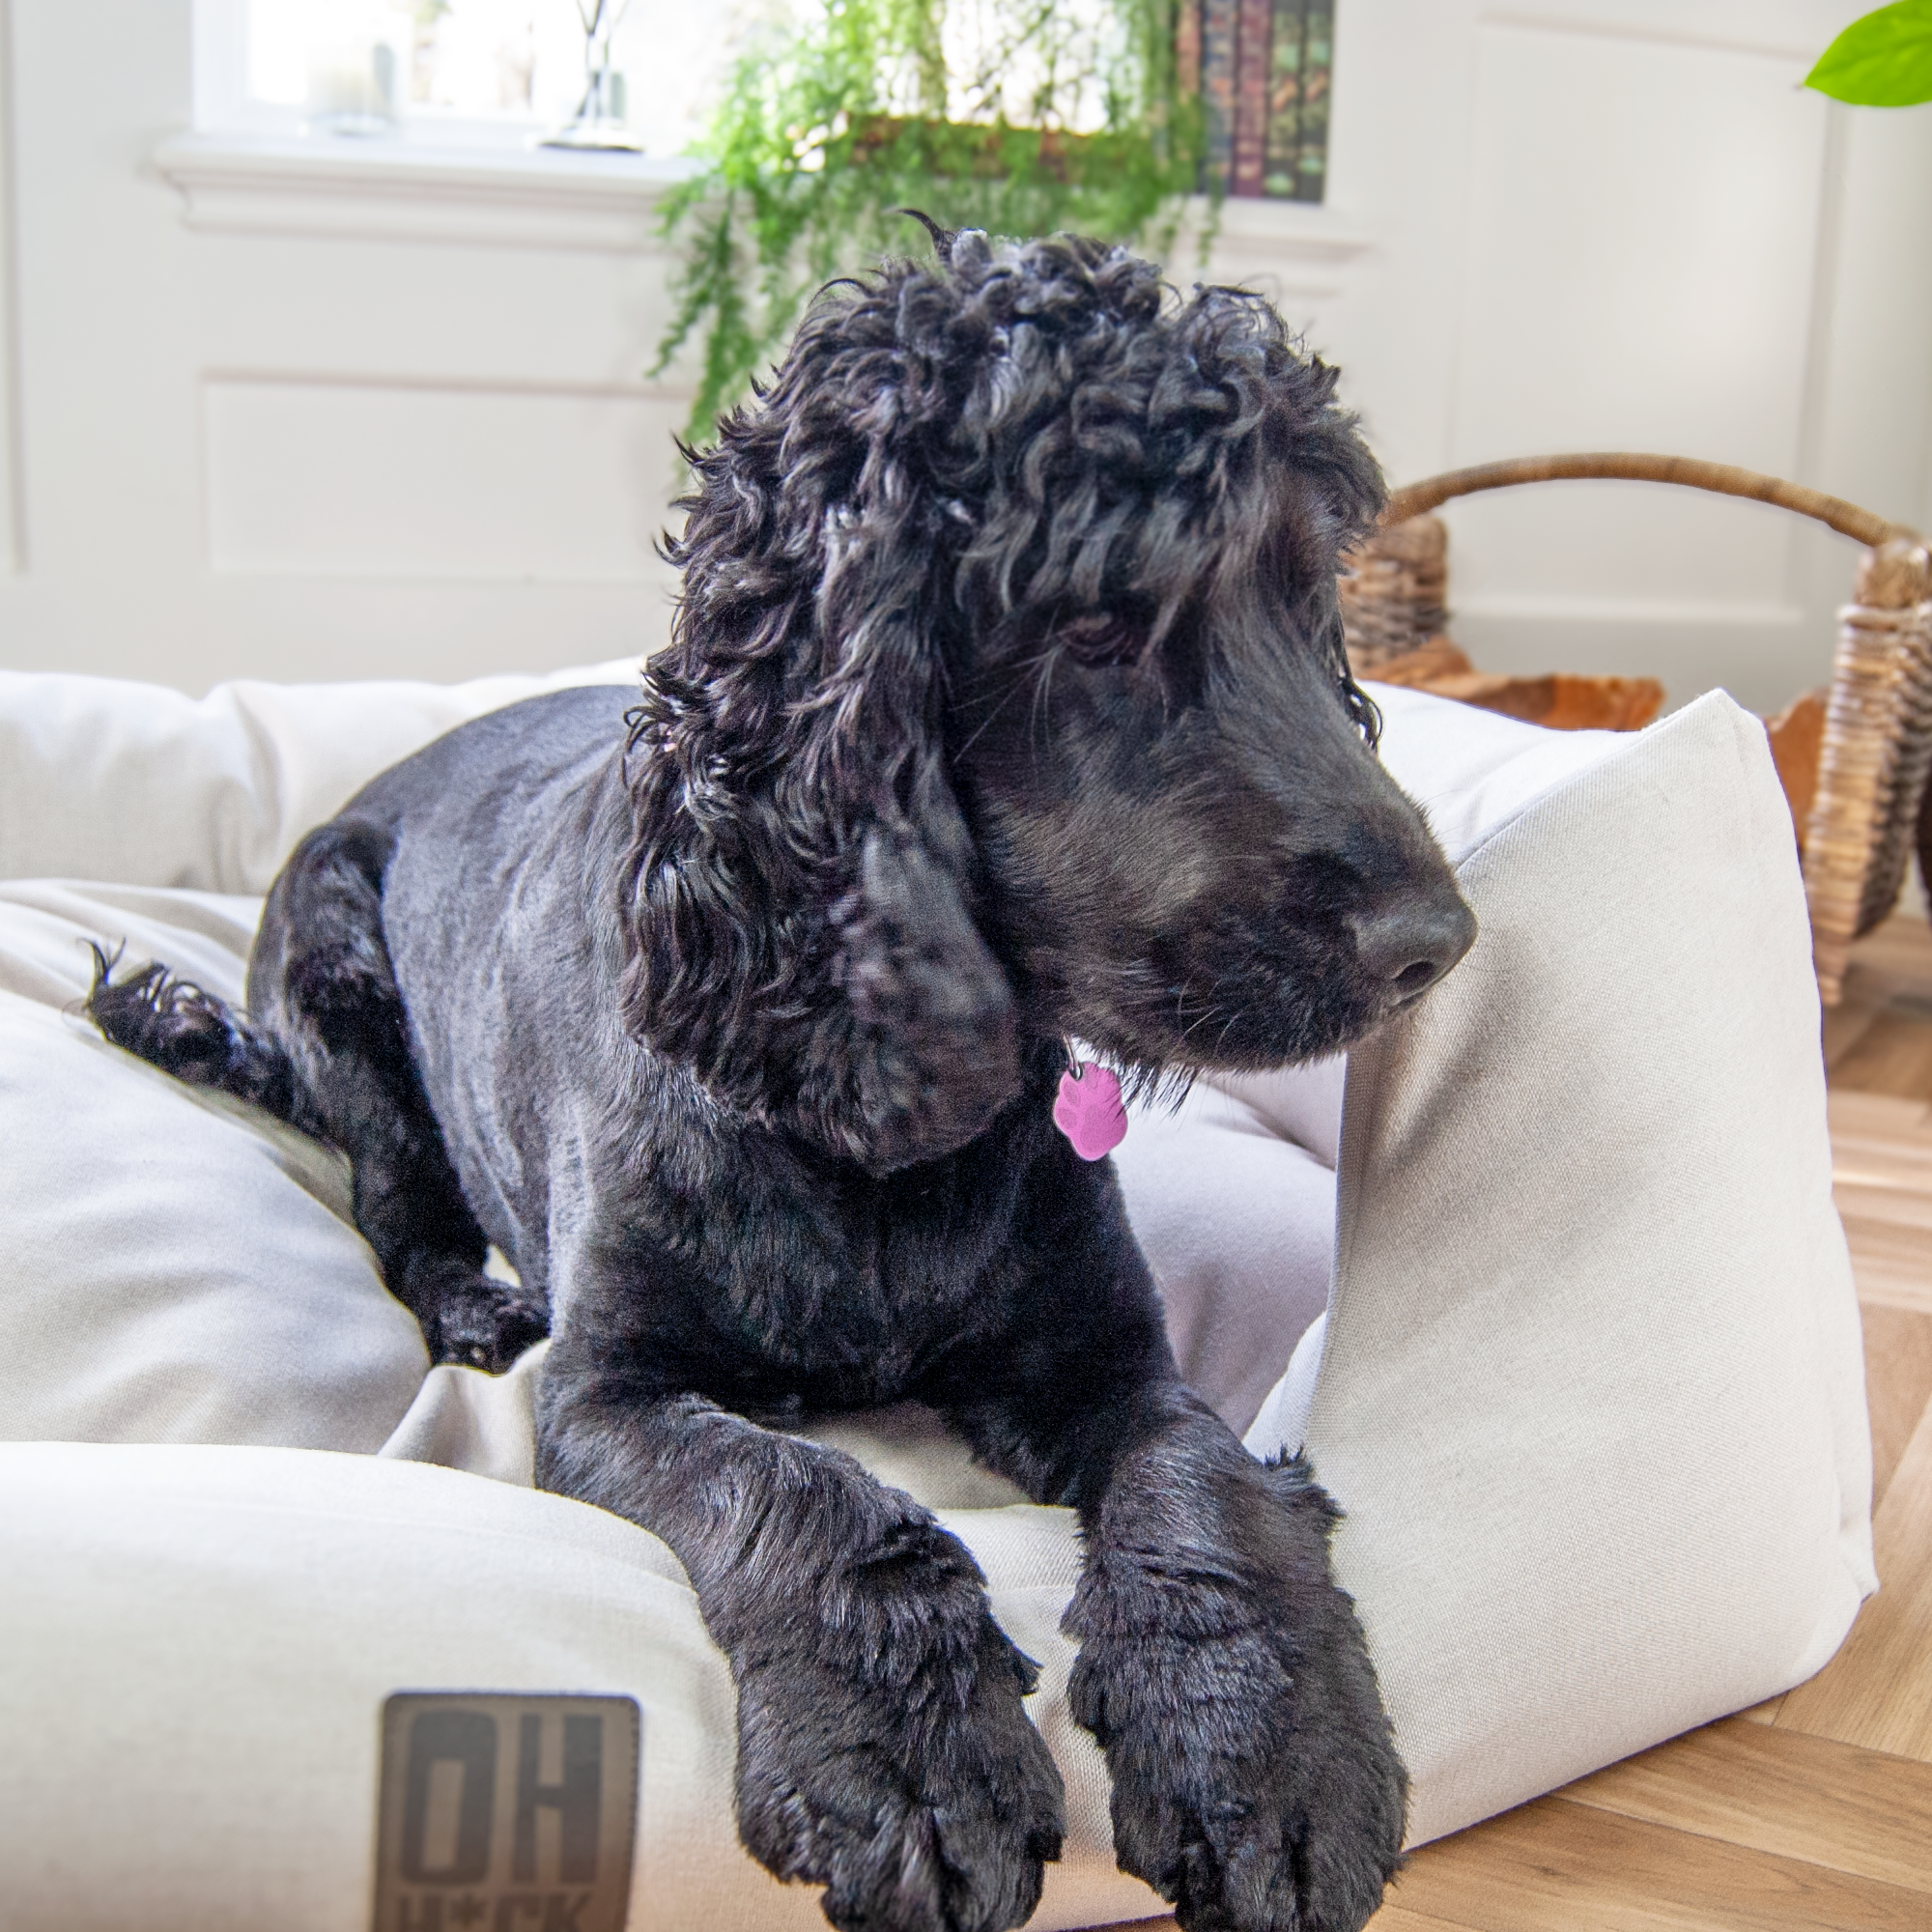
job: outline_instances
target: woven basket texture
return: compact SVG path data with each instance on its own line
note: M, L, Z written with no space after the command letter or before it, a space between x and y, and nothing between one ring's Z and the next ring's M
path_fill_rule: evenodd
M1814 519L1870 547L1861 552L1854 601L1842 609L1817 776L1802 844L1821 995L1828 1006L1839 999L1851 943L1882 922L1895 907L1917 839L1924 870L1932 870L1932 805L1927 781L1932 765L1932 559L1918 535L1845 501L1775 478L1700 461L1649 455L1599 454L1520 459L1436 476L1395 493L1384 525L1352 554L1337 588L1351 668L1368 677L1392 668L1393 681L1407 681L1398 661L1435 642L1441 649L1448 622L1447 531L1430 509L1456 497L1517 484L1570 478L1615 478L1678 484L1770 502Z

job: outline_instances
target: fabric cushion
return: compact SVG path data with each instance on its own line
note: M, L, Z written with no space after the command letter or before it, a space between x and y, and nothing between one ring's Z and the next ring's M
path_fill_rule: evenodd
M351 1217L347 1166L335 1154L242 1104L185 1087L109 1047L77 1011L92 978L91 940L169 964L219 996L239 1002L262 895L298 838L383 768L469 717L544 691L585 682L635 682L636 664L618 662L545 677L496 677L460 685L221 686L199 701L158 687L64 674L0 672L0 1107L10 1157L0 1165L0 1224L10 1232L0 1281L0 1438L270 1444L372 1452L392 1434L428 1370L416 1323L386 1293Z
M371 1919L380 1709L397 1689L626 1692L641 1707L642 1758L630 1925L726 1932L823 1932L815 1891L778 1884L739 1849L733 1824L734 1702L727 1664L708 1640L683 1572L658 1539L583 1504L448 1470L377 1459L267 1449L0 1444L7 1588L0 1591L0 1725L33 1747L0 1754L0 1877L8 1924L29 1932L366 1932ZM1042 1932L1150 1917L1162 1909L1154 1893L1114 1868L1104 1762L1065 1709L1072 1647L1057 1628L1079 1564L1070 1513L1031 1507L941 1512L988 1574L995 1615L1042 1670L1030 1707L1065 1777L1068 1838L1032 1924Z
M1872 1579L1856 1307L1833 1212L1803 899L1781 797L1756 722L1714 696L1635 739L1563 738L1415 695L1385 692L1385 757L1444 834L1484 930L1472 954L1428 1002L1350 1057L1340 1150L1339 1247L1320 1351L1302 1344L1299 1407L1268 1393L1249 1443L1305 1441L1346 1511L1336 1561L1357 1598L1413 1783L1411 1841L1435 1835L1808 1674L1831 1653ZM30 1821L28 1921L127 1922L87 1791L140 1814L141 1884L183 1923L221 1924L223 1873L256 1873L235 1897L294 1899L316 1842L366 1844L376 1702L387 1689L635 1683L655 1701L644 1774L711 1795L667 1810L677 1843L638 1871L663 1922L810 1922L811 1906L746 1866L721 1796L729 1712L683 1655L656 1540L572 1505L464 1475L396 1469L410 1456L527 1481L529 1363L499 1382L422 1362L340 1210L340 1163L110 1053L70 1015L90 925L233 989L253 908L214 891L261 887L289 842L398 749L355 717L394 719L391 690L335 691L313 706L207 699L217 756L188 733L171 753L201 804L139 824L165 761L133 730L135 782L104 770L92 832L58 823L55 746L107 742L149 698L137 688L73 689L11 678L0 691L0 741L41 749L10 784L70 872L119 870L143 890L18 883L7 890L1 984L41 1051L4 1095L9 1140L46 1143L9 1213L40 1213L31 1263L0 1302L0 1351L45 1435L371 1446L386 1435L388 1459L85 1445L7 1453L4 1569L33 1577L0 1659L0 1725L43 1742L0 1772L0 1814ZM1280 1370L1319 1294L1334 1068L1204 1087L1167 1159L1144 1118L1122 1173L1191 1352L1242 1372L1218 1397L1236 1415ZM952 1511L1017 1641L1045 1662L1078 1553L1066 1517L1022 1505L911 1415L838 1425L871 1466ZM141 1382L142 1330L209 1280L226 1242L239 1293L205 1319L264 1322L294 1283L322 1301L269 1341L188 1347L200 1315L165 1340L205 1385L228 1356L269 1364L216 1423ZM356 1398L277 1435L267 1391L337 1321ZM223 1737L273 1734L322 1767L288 1809L244 1747L171 1760L155 1739L190 1734L206 1707ZM1070 1842L1065 1910L1093 1918L1153 1912L1151 1894L1117 1877L1099 1822ZM1091 1747L1071 1728L1051 1668L1038 1720L1098 1821ZM579 1565L565 1520L595 1520L601 1567ZM8 820L6 865L31 874L40 846ZM271 753L245 765L249 716L272 716ZM414 711L422 736L455 720L447 694ZM347 1924L349 1880L312 1922ZM1236 1137L1263 1152L1252 1166L1216 1157ZM49 1728L51 1697L82 1719Z
M1829 1660L1875 1581L1870 1542L1870 1451L1856 1290L1834 1207L1808 921L1785 807L1760 722L1715 693L1543 791L1532 781L1547 743L1450 796L1432 789L1466 748L1442 739L1406 770L1402 710L1390 706L1391 765L1435 811L1482 933L1444 985L1350 1055L1340 1166L1337 1275L1302 1444L1347 1514L1335 1543L1338 1575L1357 1599L1413 1782L1411 1835L1435 1837L1804 1679ZM1474 790L1489 809L1458 815Z
M582 684L638 682L637 663L623 660L542 676L497 676L447 687L405 682L288 686L242 680L217 686L200 700L159 686L65 673L0 672L0 878L64 877L263 895L299 837L333 814L365 781L462 722L525 697Z
M90 938L127 944L133 958L160 957L221 996L237 1000L261 901L200 893L42 881L0 881L0 1223L8 1233L0 1269L0 1437L258 1444L373 1451L389 1435L413 1398L428 1365L415 1321L386 1293L352 1220L347 1163L242 1102L186 1087L107 1044L76 1009L91 980Z
M1178 1108L1156 1100L1130 1106L1128 1134L1113 1154L1134 1232L1164 1293L1171 1340L1182 1372L1237 1434L1247 1431L1304 1332L1325 1308L1332 1274L1337 1155L1346 1059L1340 1055L1316 1065L1264 1075L1209 1077L1197 1081Z

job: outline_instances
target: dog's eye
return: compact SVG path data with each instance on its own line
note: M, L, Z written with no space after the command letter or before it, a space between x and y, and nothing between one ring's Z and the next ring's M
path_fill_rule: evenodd
M1124 666L1137 661L1143 652L1146 638L1139 628L1118 613L1101 611L1086 614L1060 626L1057 641L1077 663L1095 668Z

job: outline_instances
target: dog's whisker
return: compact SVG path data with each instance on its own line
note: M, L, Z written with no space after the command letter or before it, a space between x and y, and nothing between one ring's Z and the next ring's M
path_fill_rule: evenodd
M985 717L960 749L956 755L963 757L997 720L1000 712L1019 691L1019 687L1015 685L1009 687L995 704L991 712Z
M1053 674L1059 656L1057 650L1043 654L1041 671L1035 684L1035 699L1030 718L1030 736L1036 726L1043 725L1047 728L1040 734L1043 745L1050 750L1050 693Z
M1183 1029L1180 1037L1179 1044L1184 1047L1188 1039L1196 1030L1221 1016L1222 1009L1217 1006L1208 1008ZM1180 1016L1177 1010L1177 1020Z

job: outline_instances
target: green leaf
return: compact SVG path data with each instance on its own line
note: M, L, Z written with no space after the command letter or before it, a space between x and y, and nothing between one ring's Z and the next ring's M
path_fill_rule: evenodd
M680 253L670 322L659 343L654 376L696 338L696 385L686 436L699 443L779 353L804 305L828 278L924 247L924 239L896 210L919 207L942 224L1017 236L1070 229L1123 241L1147 236L1164 253L1198 177L1206 122L1199 99L1180 96L1174 71L1175 0L1111 0L1102 10L1067 9L1050 0L975 0L993 35L985 64L975 72L948 75L942 43L949 0L820 0L744 46L697 156L702 168L664 199L659 226ZM1105 101L1104 128L1070 136L1066 118L1081 85L1097 85ZM1036 75L1018 126L1008 121L1000 85L1013 67Z
M1882 106L1902 106L1932 100L1932 0L1899 0L1853 22L1831 43L1804 84L1847 103Z

